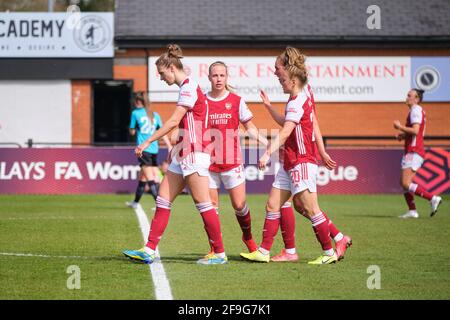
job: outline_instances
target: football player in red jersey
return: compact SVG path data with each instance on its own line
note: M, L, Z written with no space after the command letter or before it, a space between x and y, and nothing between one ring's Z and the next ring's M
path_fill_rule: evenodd
M338 257L332 246L328 221L318 205L316 184L317 172L317 163L314 124L314 116L313 103L305 88L308 78L305 62L305 56L301 54L299 50L294 48L288 48L285 52L287 62L285 68L287 77L281 77L280 81L284 92L290 95L285 111L284 117L275 112L271 113L275 120L282 125L282 129L276 138L268 146L265 153L260 159L258 165L261 170L265 168L272 154L283 146L283 167L279 169L272 187L266 206L266 218L263 233L263 240L258 250L251 253L240 253L243 258L251 261L270 262L270 249L272 245L280 223L280 210L283 205L292 195L295 202L300 200L303 210L309 218L317 238L323 248L323 254L308 264L329 264L338 261ZM271 105L266 95L262 94L264 104Z
M400 183L405 192L404 196L409 209L405 214L400 216L400 218L419 218L414 201L414 194L429 200L431 207L431 212L430 216L433 217L437 211L439 206L442 202L442 198L436 195L433 195L425 190L422 186L412 182L417 171L422 165L425 156L424 139L426 120L426 115L424 110L419 104L423 99L424 90L412 89L408 93L406 99L406 104L409 108L409 112L406 121L405 127L398 120L394 121L394 128L400 131L397 136L398 141L404 140L404 153L401 164L401 179Z
M226 264L227 260L224 249L219 218L214 207L211 202L209 191L209 176L210 156L206 151L209 142L204 134L208 127L208 110L206 98L197 83L185 73L181 59L183 57L181 49L178 45L169 45L166 52L161 55L155 63L161 79L169 85L175 84L180 87L177 105L172 115L164 125L135 149L136 156L140 157L147 146L165 135L178 126L179 136L177 144L172 150L171 154L172 158L168 170L161 183L156 203L156 211L152 222L147 244L141 250L124 250L124 255L132 259L147 263L152 263L156 257L156 248L167 226L173 201L186 185L188 186L195 204L203 220L208 238L214 249L214 254L198 260L198 264Z
M290 261L294 261L298 260L298 256L296 252L295 243L295 216L290 204L291 200L281 207L280 228L285 246L281 253L271 258L271 261L277 262ZM322 162L327 169L332 170L336 167L336 163L328 154L325 149L318 121L314 97L311 86L308 83L304 88L305 92L311 100L313 104L314 117L313 121L314 127L314 135L316 147L316 156L322 160ZM330 234L335 244L338 259L342 259L347 249L352 244L352 240L349 236L342 234L324 212L324 215L328 222L330 230ZM275 74L280 82L287 76L285 68L288 64L287 52L297 49L287 47L285 51L276 58L275 65ZM262 92L261 94L265 106L277 122L282 126L282 117L278 115L277 111L273 109L267 96ZM302 203L297 199L294 203L296 210L309 220L308 216L304 211Z
M267 139L258 134L258 130L252 121L253 115L243 99L238 95L232 92L232 88L228 83L228 68L224 62L216 61L209 66L209 79L211 83L211 91L206 94L209 110L209 123L213 148L212 161L210 168L210 194L212 203L218 210L219 204L219 190L222 183L228 192L237 219L243 233L242 239L250 252L256 251L257 246L252 236L251 227L251 214L246 202L245 174L242 162L242 156L239 135L239 127L241 123L252 138L256 139L266 146ZM214 253L212 246L209 255Z

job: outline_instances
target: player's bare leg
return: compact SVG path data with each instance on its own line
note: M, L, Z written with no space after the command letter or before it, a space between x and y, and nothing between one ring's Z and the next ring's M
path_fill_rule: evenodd
M148 166L142 166L140 171L139 174L138 185L135 192L135 197L133 201L127 201L125 204L129 207L136 209L142 196L145 192L145 186L147 183L147 177L145 173L145 168Z
M158 168L153 166L146 166L144 170L145 174L147 178L147 182L149 189L150 193L153 197L155 202L158 195L158 192L159 186L157 186L156 181L156 170L158 170Z

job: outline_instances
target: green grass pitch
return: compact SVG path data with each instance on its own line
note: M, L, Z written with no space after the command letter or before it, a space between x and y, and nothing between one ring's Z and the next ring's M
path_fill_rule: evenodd
M296 300L301 299L450 299L450 270L449 266L450 228L450 196L446 196L436 216L429 219L429 204L420 198L416 200L421 218L412 220L401 220L396 217L406 211L403 195L319 196L320 205L338 227L353 238L354 243L343 261L333 265L311 266L305 262L318 256L321 251L308 221L298 214L296 235L300 261L295 263L253 264L240 259L239 254L245 248L241 240L241 233L227 196L221 196L221 224L229 264L216 266L197 265L196 260L206 253L209 248L201 220L189 196L181 196L175 201L170 222L160 245L162 261L175 299L213 300L228 299ZM49 196L20 196L0 195L0 299L156 299L148 266L132 262L121 255L122 249L135 249L141 247L143 242L137 219L133 210L124 206L124 202L133 197L125 195ZM252 216L254 237L259 244L261 239L266 195L248 195L248 202ZM66 283L71 274L66 272L70 265L79 266L81 273L80 289L68 289ZM381 289L368 289L367 282L371 274L367 270L372 264L380 268ZM143 207L151 220L153 201L147 194L143 200ZM277 235L271 254L277 254L282 248L281 235ZM9 253L42 255L44 256L16 256Z

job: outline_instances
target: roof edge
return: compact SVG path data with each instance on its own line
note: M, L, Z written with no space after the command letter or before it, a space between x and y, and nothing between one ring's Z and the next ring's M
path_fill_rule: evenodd
M253 47L285 47L287 43L304 47L342 47L346 48L359 47L369 47L409 48L413 47L428 48L450 48L450 35L434 36L360 36L343 36L301 37L279 36L262 37L258 36L194 36L160 36L156 37L140 36L115 36L116 46L120 48L158 48L163 47L169 43L177 43L187 48L212 47L246 48L250 46Z

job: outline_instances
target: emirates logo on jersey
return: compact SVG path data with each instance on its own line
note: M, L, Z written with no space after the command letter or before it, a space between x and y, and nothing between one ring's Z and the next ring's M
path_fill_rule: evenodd
M232 108L232 104L230 103L226 103L225 106L226 109L229 110Z

